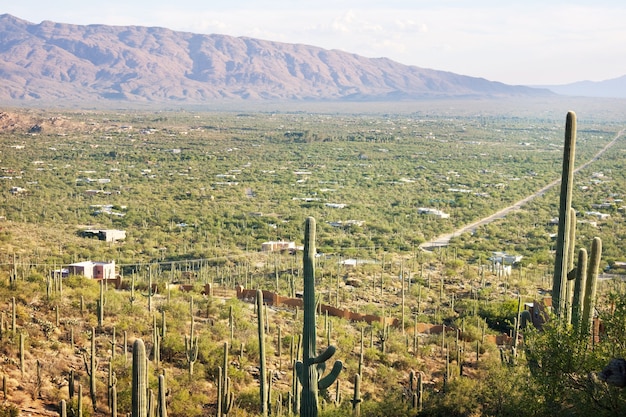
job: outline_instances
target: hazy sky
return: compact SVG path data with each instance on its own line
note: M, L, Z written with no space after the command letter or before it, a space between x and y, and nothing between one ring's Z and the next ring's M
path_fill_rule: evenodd
M338 49L369 57L387 57L404 64L481 77L510 84L561 84L585 80L599 81L626 75L626 2L622 0L527 0L523 1L511 0L293 0L107 0L100 2L80 0L18 0L4 5L0 11L34 23L49 20L62 23L155 26L197 33L215 33L318 46L327 49Z

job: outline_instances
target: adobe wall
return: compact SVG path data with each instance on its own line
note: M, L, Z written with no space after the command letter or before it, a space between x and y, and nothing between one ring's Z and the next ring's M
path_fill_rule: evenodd
M374 315L370 315L362 314L324 304L320 304L318 312L325 315L327 311L329 316L340 317L352 321L363 321L369 324L375 323L386 324L396 326L400 324L398 319L392 318L385 318ZM300 298L295 298L285 297L266 290L262 290L264 303L269 305L276 306L282 305L292 307L303 308L303 300ZM444 329L443 325L439 324L417 323L417 332L423 334L441 334ZM256 301L256 296L257 290L246 289L239 284L236 288L237 299L252 302ZM506 345L512 343L512 338L506 334L498 335L485 335L485 342L492 343L498 345ZM455 334L459 329L449 326L445 327L446 332ZM463 337L459 330L459 337ZM411 332L414 329L406 329Z
M398 319L384 318L374 315L362 314L324 304L320 304L319 311L322 315L328 313L329 316L339 317L352 321L364 321L370 324L377 322L382 324L386 322L386 324L394 325L398 325ZM292 298L283 296L263 289L263 299L265 304L277 306L281 305L293 307L303 308L303 300L300 298ZM245 289L243 286L236 286L238 300L239 299L253 302L256 298L256 290Z

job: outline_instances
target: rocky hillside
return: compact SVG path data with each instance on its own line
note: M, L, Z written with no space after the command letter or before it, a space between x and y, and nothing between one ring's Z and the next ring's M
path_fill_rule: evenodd
M400 64L385 58L372 59L336 50L327 50L307 45L289 44L242 37L193 34L154 27L89 25L81 26L46 21L34 24L4 13L0 18L0 100L93 102L115 100L162 102L200 103L217 99L340 100L393 100L441 97L473 97L531 96L552 94L546 90L507 85L478 78Z

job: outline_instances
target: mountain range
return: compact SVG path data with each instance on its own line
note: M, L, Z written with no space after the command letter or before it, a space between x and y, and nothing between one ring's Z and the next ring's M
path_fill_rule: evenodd
M0 21L0 100L7 102L33 103L42 102L98 103L116 101L157 103L176 102L191 104L224 99L241 100L316 100L389 101L434 98L488 97L538 97L554 95L549 89L508 85L479 78L401 64L386 58L367 58L346 52L299 44L292 44L214 34L208 35L180 32L158 27L91 25L76 25L44 21L36 25L8 14L2 14Z
M569 84L562 85L544 86L541 88L547 88L558 94L571 96L590 97L619 98L626 98L626 75L617 78L601 81L581 81Z

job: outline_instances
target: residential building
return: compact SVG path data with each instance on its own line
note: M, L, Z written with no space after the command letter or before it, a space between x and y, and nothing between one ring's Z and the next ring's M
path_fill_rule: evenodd
M87 278L100 279L115 279L116 275L115 265L115 261L107 262L84 261L70 264L67 268L70 275L80 275Z

